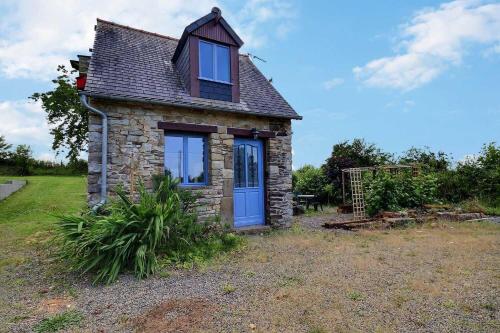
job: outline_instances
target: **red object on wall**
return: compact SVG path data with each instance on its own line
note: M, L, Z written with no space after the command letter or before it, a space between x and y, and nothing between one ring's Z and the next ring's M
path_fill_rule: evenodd
M86 81L86 75L80 75L80 76L76 78L76 86L78 90L83 90L85 89Z

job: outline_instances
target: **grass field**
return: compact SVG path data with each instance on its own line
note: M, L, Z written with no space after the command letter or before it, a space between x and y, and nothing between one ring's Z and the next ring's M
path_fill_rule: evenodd
M28 181L26 186L6 199L0 202L0 269L8 264L24 260L23 256L25 248L30 246L30 240L34 237L45 238L42 236L48 232L56 219L57 214L76 213L86 204L86 178L81 176L70 177L48 176L18 177L5 177L1 176L0 183L13 179L23 179Z

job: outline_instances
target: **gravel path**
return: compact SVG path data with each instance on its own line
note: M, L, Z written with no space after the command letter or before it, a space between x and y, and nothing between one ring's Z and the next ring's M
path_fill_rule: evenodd
M85 317L77 332L194 332L198 331L221 332L322 332L340 331L457 332L498 332L500 327L500 306L498 281L500 252L500 227L494 223L425 225L409 229L385 231L369 230L354 232L323 230L319 227L324 220L337 217L316 215L296 219L302 227L261 236L250 236L247 249L222 259L203 269L173 271L166 277L156 276L139 282L130 276L124 276L114 285L92 287L88 280L48 273L48 266L42 254L34 252L34 260L9 275L9 287L2 290L2 302L12 305L3 309L1 315L9 318L9 326L0 325L0 331L27 332L44 317L68 309L77 309Z

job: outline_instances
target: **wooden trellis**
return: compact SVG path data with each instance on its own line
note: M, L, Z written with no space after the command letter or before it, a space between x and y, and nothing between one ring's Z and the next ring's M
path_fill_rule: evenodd
M362 171L357 168L351 168L349 171L350 181L351 185L352 199L353 212L354 220L362 220L366 218L365 209L365 204L363 190L362 175Z
M360 221L367 218L365 210L365 203L363 189L363 182L362 180L363 172L370 171L375 173L379 170L389 171L392 174L397 174L402 169L411 169L412 175L415 176L419 174L419 167L416 165L384 165L386 166L368 167L363 167L343 169L342 172L342 193L344 206L346 202L345 174L349 175L353 213L353 217L355 221Z

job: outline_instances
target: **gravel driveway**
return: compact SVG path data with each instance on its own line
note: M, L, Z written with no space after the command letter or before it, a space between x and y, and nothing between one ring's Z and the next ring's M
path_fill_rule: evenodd
M113 285L95 287L77 277L60 277L41 255L10 273L8 288L3 288L0 330L12 332L27 332L43 318L73 308L83 314L83 321L75 331L102 332L330 332L358 331L399 332L498 332L500 328L499 272L500 262L500 225L492 223L436 223L404 229L339 232L314 227L323 217L300 217L292 230L275 232L268 235L249 236L246 248L216 261L207 267L190 270L175 270L141 281L126 275Z

